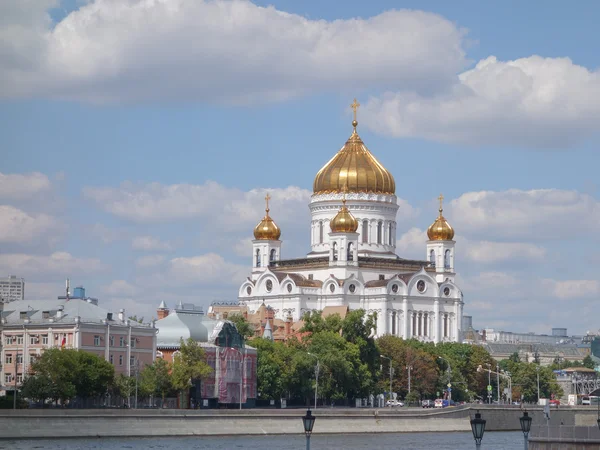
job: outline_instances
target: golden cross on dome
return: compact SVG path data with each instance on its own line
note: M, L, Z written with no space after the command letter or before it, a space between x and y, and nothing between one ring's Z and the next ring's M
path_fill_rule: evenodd
M343 199L342 201L345 206L346 201L346 197L348 190L348 186L346 181L342 187Z
M352 104L350 105L353 111L354 119L353 119L356 123L357 119L357 110L360 106L360 103L358 103L356 98L354 98L354 100Z
M271 196L267 193L265 197L266 205L266 211L269 212L269 201L271 198Z
M442 194L440 194L440 196L438 198L440 204L439 209L440 214L443 210L443 202L444 198Z

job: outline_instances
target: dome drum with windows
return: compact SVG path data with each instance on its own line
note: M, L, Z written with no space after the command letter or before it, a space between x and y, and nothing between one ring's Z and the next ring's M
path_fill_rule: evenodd
M268 193L265 198L266 204L265 211L266 213L262 220L258 223L254 230L254 236L256 240L279 240L281 235L281 230L275 223L269 215L269 201L271 198Z

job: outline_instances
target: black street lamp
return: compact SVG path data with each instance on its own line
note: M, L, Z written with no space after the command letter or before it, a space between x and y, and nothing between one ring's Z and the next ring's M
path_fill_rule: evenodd
M482 419L478 409L474 417L470 422L472 430L476 445L476 449L480 450L481 443L485 430L486 420Z
M523 416L519 419L520 421L521 429L524 435L524 449L527 450L528 448L528 435L530 431L532 421L532 417L529 416L527 411L524 411Z
M316 418L312 414L310 408L306 411L306 415L302 417L305 432L306 438L306 450L310 450L310 438Z

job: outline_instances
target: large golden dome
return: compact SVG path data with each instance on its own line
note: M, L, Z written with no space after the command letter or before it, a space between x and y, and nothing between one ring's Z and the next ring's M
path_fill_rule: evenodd
M313 186L314 194L341 192L343 185L347 186L349 192L368 192L390 194L395 194L395 182L393 177L369 151L357 133L356 128L358 124L355 114L355 119L352 124L354 128L352 134L345 144L339 151L316 175ZM355 102L352 106L356 114L356 109L359 105Z
M281 230L275 223L269 215L269 211L270 211L268 203L271 197L267 194L265 198L266 202L266 208L265 210L266 214L263 218L257 225L254 230L254 236L256 240L279 240L281 234Z
M330 228L333 233L354 233L358 228L358 222L354 216L350 212L346 206L346 201L344 197L343 201L343 205L337 214L330 223Z
M429 240L435 240L448 241L453 239L454 235L454 230L447 221L442 214L443 210L443 204L442 206L443 196L440 194L439 201L440 199L439 215L432 225L428 228L427 233Z

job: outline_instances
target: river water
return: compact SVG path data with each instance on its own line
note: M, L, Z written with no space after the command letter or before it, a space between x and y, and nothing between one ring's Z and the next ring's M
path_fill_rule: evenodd
M287 435L283 436L234 436L212 437L122 438L70 439L36 440L0 440L0 450L63 450L90 450L94 449L113 450L123 449L132 450L144 450L151 449L162 450L197 449L234 450L238 449L257 450L273 449L280 450L305 450L305 437L301 435ZM340 449L388 449L421 450L429 449L440 450L475 449L473 437L470 432L447 433L360 434L336 435L314 435L311 439L311 450ZM507 450L523 448L523 434L519 432L486 432L482 442L481 450Z

